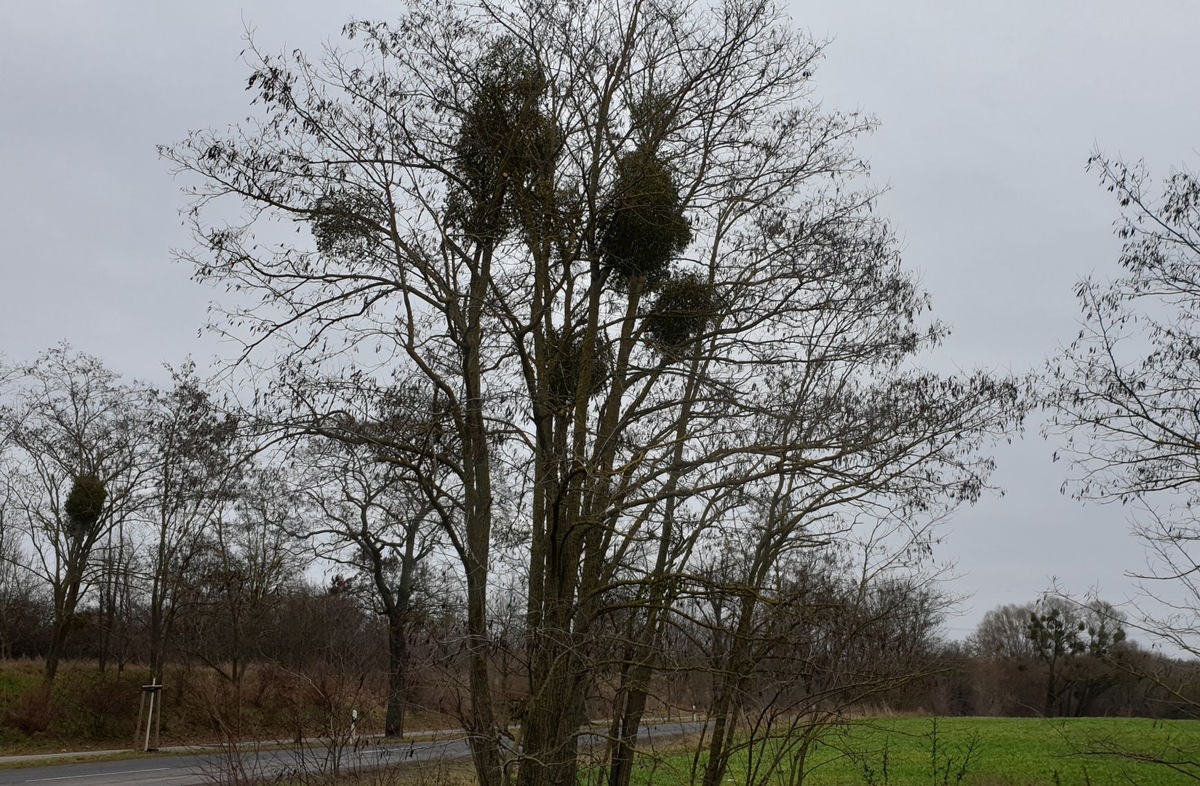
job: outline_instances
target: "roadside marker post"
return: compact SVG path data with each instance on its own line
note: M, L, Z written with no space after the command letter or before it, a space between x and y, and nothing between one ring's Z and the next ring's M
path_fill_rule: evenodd
M134 748L140 744L143 752L157 751L161 738L161 691L164 686L157 683L157 677L153 677L151 685L141 685L141 701L139 706L138 721L134 737ZM145 732L144 739L141 733L143 713L145 713ZM151 747L152 729L154 739ZM156 704L158 709L157 716L155 712Z

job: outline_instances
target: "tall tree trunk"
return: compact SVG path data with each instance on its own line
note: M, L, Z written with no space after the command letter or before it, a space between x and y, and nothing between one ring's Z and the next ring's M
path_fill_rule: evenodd
M737 718L741 710L741 696L744 685L749 676L749 641L757 599L753 593L747 593L742 600L737 627L733 632L729 655L722 664L720 686L709 714L714 720L714 730L709 745L709 754L702 782L703 786L720 786L723 782L730 758Z
M1044 709L1043 713L1045 717L1052 717L1054 713L1057 685L1056 662L1052 659L1048 664L1048 672L1044 700Z
M47 651L44 678L44 682L47 686L52 685L55 680L60 663L67 635L67 620L63 619L55 621L52 631L51 641Z
M167 636L165 613L170 558L168 554L168 522L165 512L159 522L159 537L155 559L155 569L152 581L150 605L149 656L151 676L161 679L163 675L163 664L166 634Z
M82 584L82 576L75 570L68 572L68 577L56 594L55 605L55 616L50 645L47 652L44 682L47 687L53 684L62 658L77 604Z
M586 670L582 668L571 644L563 641L547 642L548 636L543 632L542 661L537 693L531 697L522 737L524 752L518 780L519 786L574 786L576 781L578 752L577 735L586 720L585 704Z
M653 671L648 663L638 663L633 666L628 675L628 683L620 709L619 717L614 718L615 738L609 772L609 786L629 786L636 750L636 742L647 700L649 679Z
M407 703L407 673L408 659L407 634L402 613L398 612L388 616L388 650L389 654L388 693L384 732L385 736L403 736L405 715Z
M467 641L470 701L470 713L467 726L479 786L501 786L503 779L503 765L488 668L487 587L489 572L492 500L487 422L485 417L481 359L483 307L490 281L491 249L484 247L476 261L479 267L472 275L463 340L463 376L466 395L463 432L465 530L466 552L463 556L467 595Z

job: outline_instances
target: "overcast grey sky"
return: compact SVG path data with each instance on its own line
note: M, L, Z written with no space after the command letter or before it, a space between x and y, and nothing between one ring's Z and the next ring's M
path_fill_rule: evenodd
M957 0L795 0L788 6L797 25L831 41L816 79L817 94L832 108L865 110L882 120L881 130L860 145L878 183L891 186L880 207L898 228L907 261L933 295L936 315L955 327L951 340L929 363L941 368L985 366L1019 373L1036 366L1077 330L1072 286L1082 275L1115 275L1118 244L1110 231L1118 206L1083 167L1093 148L1144 160L1156 174L1196 162L1200 146L1200 106L1194 81L1200 72L1200 3L1183 0L1028 0L986 3ZM314 49L336 37L347 18L390 18L397 2L307 0L224 2L2 0L0 9L0 354L23 360L64 339L130 377L162 380L161 364L192 354L201 362L222 350L212 336L198 336L208 301L221 293L190 282L190 270L170 262L170 249L189 243L178 213L184 201L154 145L180 140L191 128L234 124L247 114L246 71L239 58L247 25L263 50ZM1023 441L999 449L996 480L1007 492L956 514L936 555L959 566L954 591L974 595L949 632L961 637L995 604L1031 600L1056 576L1071 591L1098 588L1114 602L1133 592L1124 572L1142 567L1141 554L1120 508L1081 505L1058 494L1064 470L1050 461L1053 447L1037 436L1035 423Z

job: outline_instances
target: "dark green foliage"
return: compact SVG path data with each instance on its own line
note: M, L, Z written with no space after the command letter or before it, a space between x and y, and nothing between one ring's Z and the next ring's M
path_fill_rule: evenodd
M576 339L569 343L563 342L556 333L551 335L550 350L550 391L555 403L559 405L567 405L574 401L577 390L584 357L582 339ZM610 373L611 360L607 344L601 343L594 352L591 382L589 396L601 392L607 383Z
M72 536L75 540L80 540L93 530L102 515L107 495L107 491L103 482L96 475L87 474L76 477L64 505L64 510L67 516Z
M1081 620L1072 619L1059 608L1050 607L1048 611L1041 613L1035 611L1031 612L1026 635L1044 659L1075 655L1084 651L1085 646L1078 635L1086 629L1085 623Z
M455 172L459 181L451 187L448 204L451 221L475 238L498 239L513 225L513 218L509 195L513 189L527 189L535 179L545 179L552 168L556 136L554 126L541 111L540 100L546 83L540 71L517 42L506 38L498 41L482 59L477 70L479 80L464 116L455 148Z
M345 257L356 257L367 253L378 234L382 216L381 208L364 195L349 191L331 191L318 199L311 209L311 227L318 250L327 255Z
M667 274L669 262L686 247L692 238L690 224L684 215L679 191L668 169L652 152L640 148L622 157L618 162L611 212L601 234L600 247L603 263L614 272L618 285L627 286L631 278L642 277L649 285L661 280Z
M660 286L658 295L644 321L644 329L649 343L663 351L677 351L685 347L704 331L717 315L720 307L719 299L712 284L693 273L684 273L669 278Z

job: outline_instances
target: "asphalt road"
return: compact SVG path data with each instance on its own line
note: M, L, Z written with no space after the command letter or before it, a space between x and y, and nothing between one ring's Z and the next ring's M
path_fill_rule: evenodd
M179 755L159 755L113 761L81 762L0 770L0 786L20 784L45 784L49 786L121 786L125 784L185 786L220 783L223 774L238 766L247 774L275 776L295 771L324 769L329 766L330 750L326 748L307 748L303 750L271 750L244 754L235 760L228 755L217 752ZM357 750L342 751L342 768L375 768L412 762L455 759L469 754L466 740L458 739L380 745L368 743Z
M114 761L81 762L0 770L0 786L13 786L17 784L42 784L46 786L190 786L219 783L231 767L241 767L245 773L272 776L298 771L314 771L329 767L330 748L307 748L303 750L270 750L245 754L235 761L229 755L210 751L198 754L160 755ZM437 740L379 744L372 740L358 749L342 751L342 769L377 768L413 763L465 758L470 752L463 737ZM691 732L701 725L692 723L671 723L645 727L641 735L647 739L664 739ZM598 742L601 738L585 735L584 742Z

